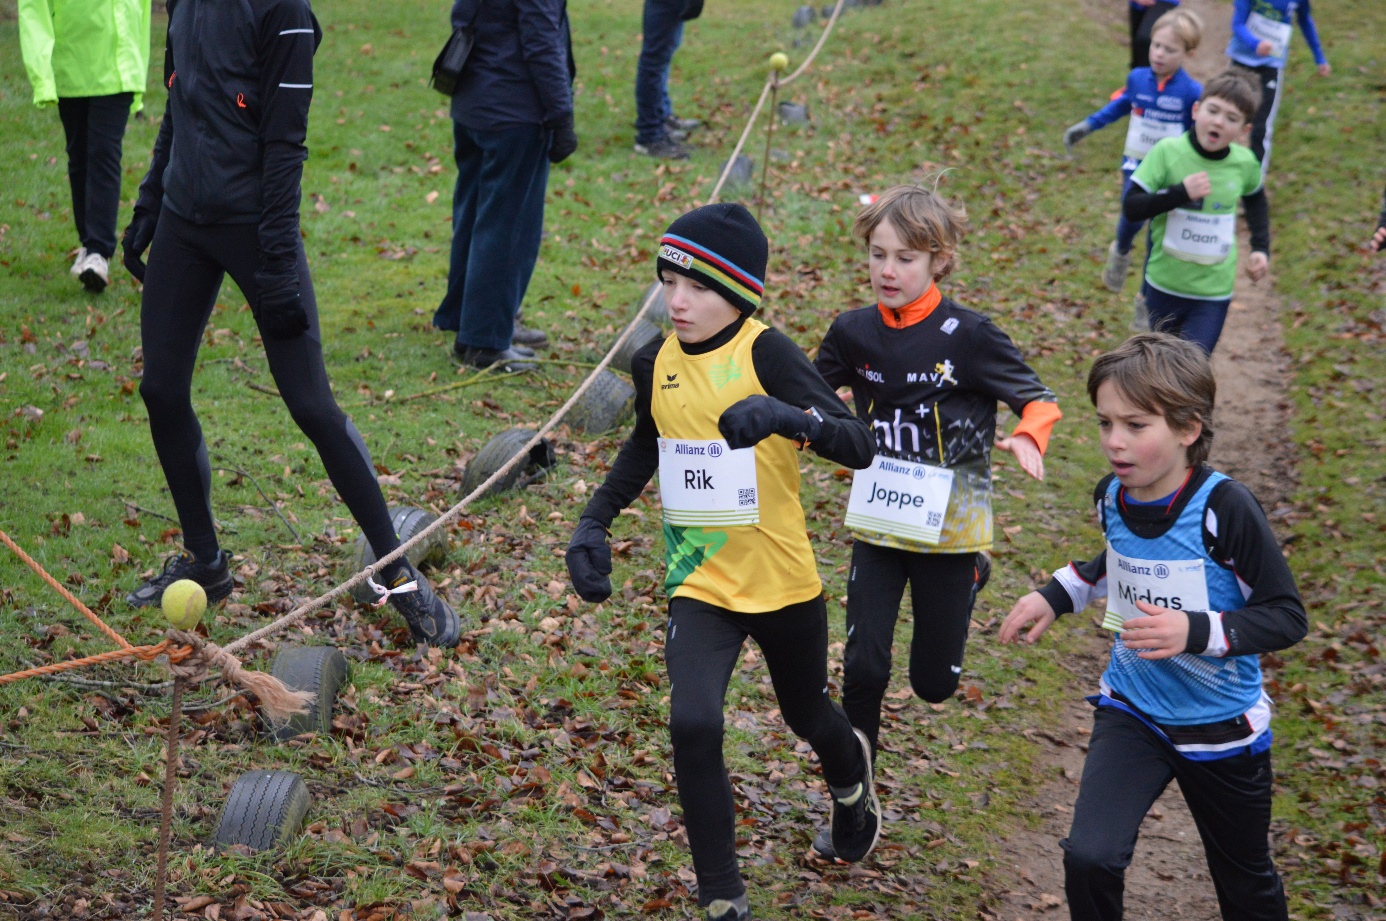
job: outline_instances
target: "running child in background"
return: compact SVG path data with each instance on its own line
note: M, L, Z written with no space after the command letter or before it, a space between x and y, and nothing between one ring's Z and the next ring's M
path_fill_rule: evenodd
M1201 42L1203 24L1197 15L1187 10L1175 9L1162 16L1154 26L1149 47L1149 66L1131 70L1126 83L1103 108L1067 129L1064 135L1065 148L1071 155L1073 146L1091 133L1128 116L1129 120L1121 166L1123 198L1129 188L1133 173L1153 146L1163 138L1179 136L1192 127L1192 110L1202 91L1202 86L1181 67ZM1128 272L1133 241L1146 222L1129 220L1120 214L1101 280L1111 291L1121 291Z
M735 807L723 756L725 694L741 649L749 636L761 649L785 723L813 747L832 795L832 842L844 859L863 860L875 847L881 825L867 741L827 694L827 611L799 497L799 451L806 447L835 463L858 469L870 465L873 449L869 427L851 414L790 338L753 318L763 294L769 242L749 211L739 204L715 204L693 210L674 221L660 241L657 269L675 336L648 344L632 357L637 412L634 430L584 511L565 556L575 591L587 602L601 602L611 595L609 529L617 514L639 496L655 472L659 472L667 563L665 588L670 598L665 653L670 686L669 725L677 786L698 885L698 900L710 921L742 921L750 917L746 889L738 867Z
M1149 50L1153 33L1154 24L1167 13L1179 6L1179 0L1129 0L1128 5L1130 49L1130 70L1149 66Z
M1123 916L1124 879L1144 816L1172 779L1176 780L1198 827L1225 921L1274 921L1288 918L1284 892L1267 844L1272 801L1270 701L1263 690L1258 655L1291 647L1307 634L1307 616L1280 547L1257 500L1245 486L1208 467L1216 384L1207 355L1192 344L1161 333L1146 333L1094 361L1086 389L1096 408L1101 444L1112 471L1099 482L1093 495L1107 550L1057 571L1046 587L1020 598L999 629L1000 642L1036 642L1061 614L1080 611L1096 597L1108 599L1104 625L1116 633L1110 660L1094 698L1094 722L1069 836L1061 841L1070 914L1074 921L1116 921Z
M1236 203L1242 199L1252 246L1245 271L1255 281L1267 273L1270 242L1269 209L1259 166L1250 151L1242 145L1259 101L1259 88L1234 70L1210 79L1193 111L1194 130L1158 142L1134 173L1123 200L1123 214L1130 221L1151 220L1150 246L1141 294L1147 306L1151 328L1166 331L1196 342L1210 355L1220 337L1234 288L1237 261Z
M1309 0L1234 0L1232 18L1232 35L1226 53L1234 65L1258 81L1262 92L1261 102L1252 122L1250 145L1252 151L1260 162L1263 182L1268 169L1275 121L1284 85L1284 70L1293 29L1292 20L1297 21L1316 63L1318 76L1329 76L1331 67L1326 58L1311 13Z
M869 738L873 758L878 746L881 704L890 680L894 631L905 586L910 585L913 632L909 657L910 684L919 697L935 703L950 699L958 686L972 607L991 566L985 553L992 546L991 457L999 400L1021 417L1013 434L996 442L996 447L1015 454L1022 470L1037 479L1043 478L1043 456L1052 426L1061 417L1055 395L1026 363L1010 338L986 317L943 296L935 282L950 273L966 224L966 212L924 188L898 185L858 214L852 233L866 245L875 304L844 312L831 324L814 363L830 386L851 386L856 414L870 425L876 441L876 463L855 475L845 520L854 537L848 590L843 703L852 724ZM825 857L834 857L827 836L820 835L813 847Z

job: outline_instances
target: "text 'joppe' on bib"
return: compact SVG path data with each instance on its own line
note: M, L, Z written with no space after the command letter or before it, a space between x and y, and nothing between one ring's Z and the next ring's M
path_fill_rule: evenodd
M870 467L855 472L844 524L852 529L896 537L928 544L939 543L955 472L945 468L890 458L878 454Z
M659 486L665 521L671 525L685 527L714 527L758 524L759 518L755 448L731 450L723 440L686 440L659 438Z

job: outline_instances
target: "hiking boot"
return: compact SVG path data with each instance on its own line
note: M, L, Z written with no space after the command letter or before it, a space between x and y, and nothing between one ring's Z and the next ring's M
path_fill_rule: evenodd
M531 349L528 355L514 348L498 350L453 346L454 359L461 364L478 370L492 367L501 372L525 372L535 370L537 365L524 359L534 356Z
M427 580L407 561L404 566L386 588L390 603L406 622L415 642L443 648L455 647L460 639L460 620L451 607L436 594Z
M708 921L750 921L751 916L747 898L744 894L736 900L717 899L712 901L705 909L705 916Z
M94 293L101 293L109 283L109 264L106 258L97 253L87 252L81 262L78 277L87 291Z
M208 604L216 603L228 597L235 587L226 552L220 549L215 560L209 564L202 563L189 553L183 552L167 558L162 573L151 578L138 588L127 595L127 604L136 608L158 605L166 588L175 581L187 579L197 582L205 591Z
M700 119L680 118L670 113L664 123L665 129L670 137L678 141L686 140L701 124Z
M1115 240L1110 244L1107 260L1102 273L1102 281L1107 288L1114 292L1119 292L1123 288L1130 265L1131 257L1129 252L1123 254L1118 251L1117 244Z
M833 849L838 859L850 862L861 861L873 851L879 839L881 827L880 808L874 785L870 742L858 728L853 730L861 746L865 768L865 777L845 796L838 796L834 790L831 818L831 840Z
M69 270L70 274L75 278L79 276L83 270L83 266L87 253L87 249L83 246L78 248L75 255L74 261Z
M823 828L817 832L812 842L809 857L811 858L829 861L837 861L836 851L833 847L831 829Z
M690 151L684 144L669 135L665 134L655 141L648 143L635 143L633 152L652 157L662 159L682 160L690 158Z
M548 337L544 331L523 326L517 322L512 332L512 346L517 348L522 347L527 347L531 349L543 347L548 344Z
M1150 332L1151 328L1147 302L1143 293L1138 293L1134 300L1134 308L1133 317L1129 327L1132 332Z

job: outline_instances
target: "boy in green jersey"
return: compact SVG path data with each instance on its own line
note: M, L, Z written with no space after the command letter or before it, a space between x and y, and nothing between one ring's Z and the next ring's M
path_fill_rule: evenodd
M1208 82L1193 110L1194 129L1180 136L1159 141L1141 163L1123 200L1123 213L1129 221L1151 220L1152 236L1142 289L1149 311L1151 327L1195 342L1210 354L1218 341L1232 296L1236 271L1236 203L1241 198L1251 238L1251 252L1246 265L1247 274L1255 281L1267 274L1270 240L1268 206L1257 159L1243 144L1259 104L1260 88L1234 72L1226 72Z

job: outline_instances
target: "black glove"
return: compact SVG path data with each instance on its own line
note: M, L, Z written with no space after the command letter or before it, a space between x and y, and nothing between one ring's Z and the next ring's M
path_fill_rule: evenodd
M815 409L804 411L769 395L754 395L745 398L727 408L719 418L718 428L732 450L754 446L773 433L803 444L815 440L821 430L821 418Z
M1067 128L1063 136L1063 142L1068 156L1072 157L1074 146L1090 134L1092 130L1087 120L1085 119Z
M151 243L157 224L157 213L136 206L131 222L125 230L122 238L123 264L133 277L142 283L145 276L146 262L141 258Z
M612 593L610 578L612 567L607 528L595 518L582 517L568 545L565 560L573 587L581 598L587 602L598 603L605 601Z
M578 138L575 131L572 113L546 122L545 127L552 132L551 142L548 157L551 163L557 164L568 158L578 147Z
M255 278L259 293L255 311L255 317L263 335L271 339L286 340L297 338L309 329L309 322L300 295L297 271L283 272L256 271Z

